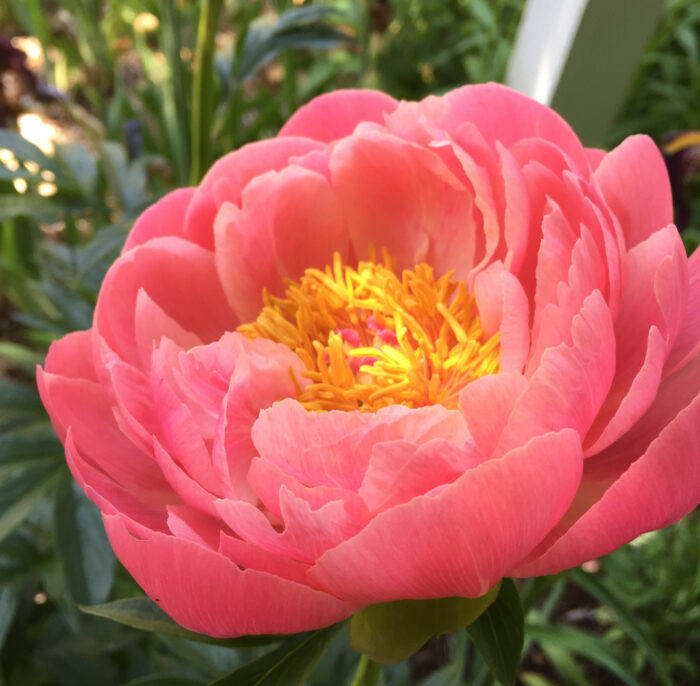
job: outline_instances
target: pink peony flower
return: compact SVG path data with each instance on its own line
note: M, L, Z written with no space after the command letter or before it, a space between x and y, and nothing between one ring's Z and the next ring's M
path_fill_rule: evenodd
M646 531L668 525L693 509L700 499L700 254L687 258L672 219L671 194L661 155L649 138L632 136L610 153L585 148L555 112L503 86L469 86L417 103L396 101L380 92L340 91L318 98L297 112L276 138L245 146L217 162L198 187L174 191L142 214L102 286L91 330L68 335L53 345L37 381L76 480L100 509L116 555L150 596L182 626L215 636L294 632L329 625L371 604L398 599L481 596L503 577L551 574L608 553Z

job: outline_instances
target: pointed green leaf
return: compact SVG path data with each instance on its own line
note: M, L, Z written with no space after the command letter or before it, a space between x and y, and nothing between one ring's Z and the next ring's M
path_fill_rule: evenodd
M281 644L279 648L214 682L209 686L302 686L315 668L326 650L345 624L341 623L324 629L290 637Z
M176 623L148 597L137 597L94 605L79 605L79 609L89 614L106 618L137 629L159 633L174 637L215 645L234 647L240 647L261 645L281 640L281 636L265 635L248 636L232 639L221 639L215 638L187 630Z
M512 580L504 578L497 598L479 618L467 628L469 636L496 680L503 686L510 686L514 684L524 639L524 621L522 608L518 592Z
M352 616L350 627L350 643L357 651L382 664L396 664L408 658L433 636L461 630L473 622L497 597L499 585L480 598L449 598L393 601L370 606Z

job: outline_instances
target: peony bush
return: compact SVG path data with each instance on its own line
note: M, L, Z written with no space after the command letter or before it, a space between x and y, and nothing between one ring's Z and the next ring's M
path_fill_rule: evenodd
M551 574L612 551L640 534L675 522L700 502L700 256L687 258L673 220L669 182L660 153L648 137L633 136L609 153L585 147L555 112L500 85L466 86L415 104L372 91L340 91L319 97L295 113L276 138L245 146L217 161L198 187L173 191L142 214L102 285L92 327L55 342L37 379L75 480L100 510L115 553L148 595L182 626L214 636L296 632L329 625L374 604L395 600L483 596L503 578Z

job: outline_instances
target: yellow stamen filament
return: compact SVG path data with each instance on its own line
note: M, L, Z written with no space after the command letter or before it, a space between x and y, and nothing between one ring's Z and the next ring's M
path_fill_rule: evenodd
M256 320L237 329L250 339L262 337L283 343L298 354L306 369L303 375L305 383L290 371L300 402L310 411L345 410L375 411L392 403L415 407L436 404L457 408L460 390L473 379L499 372L500 345L498 333L488 338L484 335L475 302L464 282L455 281L453 271L437 278L429 265L421 263L397 276L391 259L385 251L379 264L373 251L372 259L353 268L343 264L339 253L334 254L333 264L323 270L307 269L299 282L287 281L285 297L280 298L263 291L264 307Z

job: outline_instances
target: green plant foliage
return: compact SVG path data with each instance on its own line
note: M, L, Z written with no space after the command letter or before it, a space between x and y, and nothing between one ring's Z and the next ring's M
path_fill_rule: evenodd
M502 78L525 0L365 0L308 0L299 7L290 0L221 0L218 21L210 21L211 63L204 90L196 91L197 31L203 4L176 0L66 0L58 4L29 0L0 2L0 24L7 35L37 36L47 56L42 75L54 96L50 103L29 96L21 101L61 126L66 139L47 154L12 128L0 129L0 360L0 684L11 686L204 686L208 684L350 686L359 657L339 627L293 637L260 637L219 641L182 630L146 597L112 555L96 509L72 482L59 444L34 387L34 371L52 341L68 332L89 327L100 284L140 211L170 190L200 176L210 161L246 143L275 133L294 110L319 93L340 87L379 87L397 97L416 99L463 84ZM512 653L504 683L516 676L526 686L614 683L692 686L700 682L700 586L698 548L700 521L696 515L606 557L594 575L580 571L506 586L504 593L520 593L528 630L519 667ZM660 144L669 131L698 128L700 7L683 0L669 0L661 23L607 140L613 146L629 133L647 132ZM444 652L432 653L430 640L412 660L374 671L381 686L488 686L496 683L491 673L497 658L485 654L479 632L491 631L498 620L498 603L471 630L443 639ZM698 245L700 208L697 178L689 183L693 210L685 244ZM149 27L136 21L148 12L157 19ZM200 140L200 164L193 158L193 140ZM193 116L199 102L208 108L205 118ZM56 188L52 195L39 192L47 182Z

